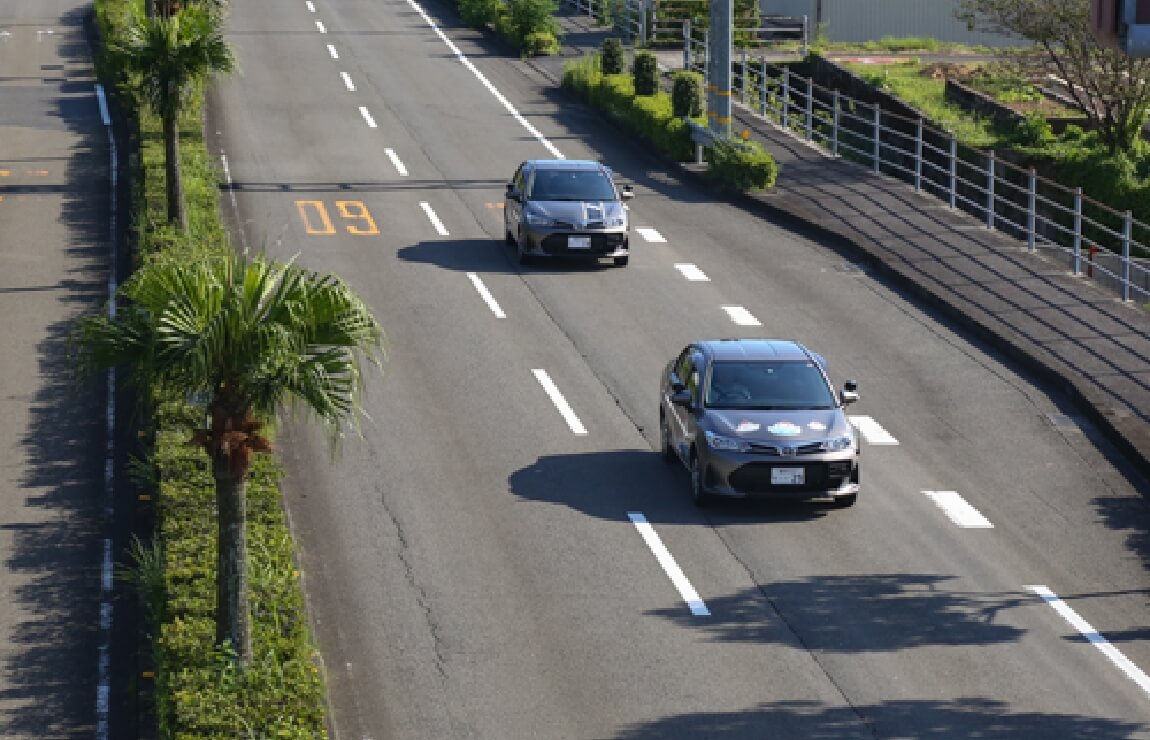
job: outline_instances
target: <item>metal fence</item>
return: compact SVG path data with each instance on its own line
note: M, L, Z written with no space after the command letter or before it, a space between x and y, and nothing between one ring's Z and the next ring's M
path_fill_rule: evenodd
M958 142L953 134L927 125L923 119L909 118L851 98L761 59L751 59L745 51L732 61L733 100L784 129L826 149L833 156L847 158L870 167L874 173L892 176L913 184L915 191L930 194L981 219L987 229L998 230L1025 241L1030 252L1042 251L1061 259L1074 275L1085 275L1117 293L1123 301L1150 301L1150 225L1134 220L1130 211L1120 212L1083 194L1081 188L1069 188L1010 163L992 151L979 150ZM706 34L684 34L683 66L707 75L708 44Z

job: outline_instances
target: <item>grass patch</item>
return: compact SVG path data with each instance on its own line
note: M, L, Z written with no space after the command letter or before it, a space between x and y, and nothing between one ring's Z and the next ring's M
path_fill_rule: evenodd
M974 115L958 105L947 100L945 96L945 81L921 75L925 66L918 59L892 64L866 64L843 62L838 63L872 85L918 109L935 125L954 134L962 143L979 148L996 148L1006 139L1005 132L999 130L991 119Z
M146 607L148 633L155 669L154 701L160 737L167 739L232 738L326 739L326 689L307 621L306 608L278 486L281 470L270 456L257 454L248 488L248 524L253 660L241 675L234 672L233 663L214 649L215 555L215 491L207 456L189 443L192 428L203 423L205 408L185 400L153 399L151 411L145 414L145 440L151 451L137 484L152 488L158 517L151 541L135 548L134 582ZM189 227L183 234L167 225L163 144L159 119L133 104L112 61L99 49L96 66L107 86L134 116L140 148L132 176L132 223L138 258L154 252L177 250L188 253L232 249L219 213L220 172L202 137L202 93L180 121L182 170ZM94 0L94 13L105 40L120 34L133 13L143 14L143 0Z

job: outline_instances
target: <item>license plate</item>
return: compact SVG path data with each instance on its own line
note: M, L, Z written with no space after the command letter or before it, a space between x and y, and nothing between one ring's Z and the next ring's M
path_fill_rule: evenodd
M804 483L804 468L783 468L777 467L771 469L771 483L774 485L800 485Z
M568 249L590 249L591 245L591 237L584 237L572 236L568 238Z

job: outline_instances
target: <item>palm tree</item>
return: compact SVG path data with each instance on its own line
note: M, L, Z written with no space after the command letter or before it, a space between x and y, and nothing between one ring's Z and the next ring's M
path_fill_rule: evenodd
M147 397L151 388L187 396L198 393L207 399L207 424L195 433L193 441L203 446L210 458L218 509L216 640L220 646L231 645L241 666L251 659L248 598L245 494L252 454L271 450L260 429L288 402L304 406L329 427L334 444L345 421L357 423L363 359L379 366L382 355L382 330L366 306L340 278L305 271L291 262L285 264L233 252L196 257L153 254L119 290L125 304L112 316L89 316L80 320L75 333L79 367L87 373L122 366L129 382Z
M223 15L212 5L198 3L184 8L175 14L135 18L123 37L109 46L127 73L140 99L161 119L165 153L167 213L169 223L186 230L187 222L184 207L180 164L178 119L197 85L214 73L226 73L235 70L235 60L222 34Z

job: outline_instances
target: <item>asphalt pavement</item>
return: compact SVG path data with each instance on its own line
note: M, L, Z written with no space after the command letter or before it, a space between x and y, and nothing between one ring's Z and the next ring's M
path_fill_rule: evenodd
M390 358L384 376L369 376L363 439L348 435L334 459L320 430L288 418L276 440L286 468L285 496L330 692L336 738L1150 737L1145 620L1150 534L1143 482L1120 465L1116 449L1060 391L834 241L716 197L561 92L538 65L458 22L452 3L411 0L254 0L233 4L228 30L243 72L217 85L208 116L213 150L227 161L224 201L240 243L345 277L386 326ZM703 513L689 502L685 472L665 464L657 453L657 381L664 363L696 337L796 337L827 357L835 383L857 377L863 400L851 410L863 436L862 490L856 507L728 505ZM505 182L521 159L556 156L607 161L636 191L629 267L560 262L520 267L503 241L502 200ZM1083 636L1086 623L1128 662L1115 661ZM959 499L992 526L962 526Z
M107 297L109 238L108 145L94 90L94 77L84 22L91 9L81 0L12 0L0 4L0 313L3 317L3 349L0 356L0 559L0 736L6 738L94 738L98 720L98 646L107 633L101 631L101 575L106 531L104 469L106 407L102 383L77 385L65 342L74 317L100 308Z
M944 201L916 192L902 180L875 175L859 164L833 156L736 103L733 130L750 132L781 164L781 174L772 192L739 199L740 203L799 228L846 245L864 262L888 275L1027 368L1070 393L1082 413L1114 442L1145 477L1150 475L1150 309L1137 302L1124 303L1083 276L1074 276L1063 259L1028 253L1025 243L987 228L971 215L951 210ZM564 54L532 62L558 85L565 62L595 50L610 33L565 6L560 19L565 32ZM663 69L682 69L682 50L664 49L657 52ZM687 165L676 168L683 174L699 175L703 168Z

